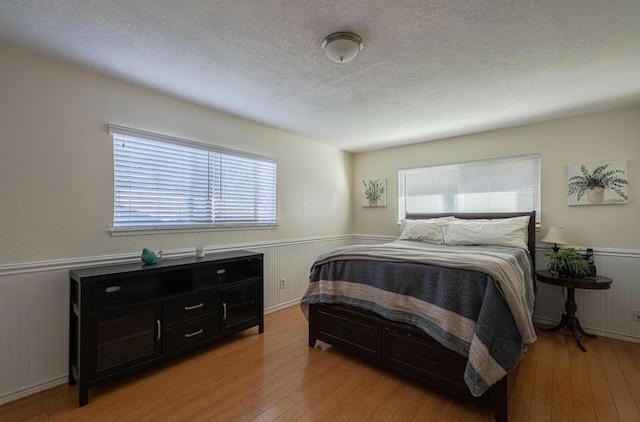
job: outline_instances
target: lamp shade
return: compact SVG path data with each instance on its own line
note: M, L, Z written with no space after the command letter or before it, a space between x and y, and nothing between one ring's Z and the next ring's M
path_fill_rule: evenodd
M333 61L339 63L345 63L354 59L362 49L363 45L362 40L358 35L348 32L337 32L327 36L323 41L322 47L328 57Z
M570 243L564 238L563 229L562 227L550 227L545 236L541 240L542 242L549 243L564 245Z

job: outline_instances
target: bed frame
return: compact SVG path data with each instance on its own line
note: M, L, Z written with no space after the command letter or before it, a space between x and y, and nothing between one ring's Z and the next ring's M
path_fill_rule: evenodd
M389 321L372 313L334 305L309 304L309 347L315 347L316 339L331 344L392 371L401 374L444 392L469 401L475 404L489 405L495 412L495 422L507 422L509 397L511 389L517 376L518 366L491 387L481 397L473 397L463 379L466 358L444 347L422 331L409 325ZM528 231L528 244L532 262L532 269L535 268L535 211L525 213L457 214L407 214L407 219L422 219L453 215L458 218L469 219L487 218L491 219L521 216L531 216Z

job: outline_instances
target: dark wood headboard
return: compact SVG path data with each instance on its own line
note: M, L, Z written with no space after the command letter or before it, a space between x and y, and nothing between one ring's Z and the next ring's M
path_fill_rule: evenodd
M535 218L536 212L532 211L530 212L496 213L442 213L414 214L406 213L406 219L422 219L452 216L462 219L489 219L508 218L522 216L530 216L528 228L528 247L533 267L535 269Z

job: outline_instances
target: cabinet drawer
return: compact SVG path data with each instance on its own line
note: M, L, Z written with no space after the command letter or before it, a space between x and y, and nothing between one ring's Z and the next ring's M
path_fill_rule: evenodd
M165 353L170 354L186 349L198 344L212 339L218 335L220 322L218 312L205 317L183 324L166 329L166 349Z
M199 292L172 299L165 302L165 324L169 326L189 320L202 317L203 316L217 311L217 290L206 292Z
M359 321L350 320L322 311L318 311L318 323L322 330L318 333L321 340L325 337L326 341L332 344L340 344L350 348L355 351L379 358L380 354L381 334L378 326Z
M160 299L167 296L183 293L191 290L191 268L172 271L153 271L149 270L91 282L86 285L89 290L88 305L82 305L88 307L89 312L99 311L127 305Z
M206 264L197 267L194 273L194 283L196 288L200 288L208 286L218 286L224 284L233 283L254 278L260 278L262 275L262 260L259 258L253 258L253 259Z
M407 371L437 375L443 378L459 383L463 383L463 376L466 364L466 359L453 352L446 349L438 343L409 334L394 330L390 329L386 330L387 342L387 358L392 364L401 368Z

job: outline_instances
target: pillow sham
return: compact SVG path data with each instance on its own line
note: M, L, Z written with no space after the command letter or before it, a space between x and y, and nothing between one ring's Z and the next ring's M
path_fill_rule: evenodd
M423 219L403 219L400 221L400 225L401 231L405 228L407 224L411 224L419 221L424 222L436 222L445 223L447 222L456 220L456 218L452 216L447 216L443 217L438 217Z
M444 243L451 245L493 245L500 246L515 247L528 250L528 228L530 216L515 217L500 219L483 219L467 220L457 219L442 227Z
M398 240L414 240L423 242L440 244L444 243L442 229L442 225L454 220L454 217L440 217L438 218L415 220L410 220L406 219L401 222L402 231Z

